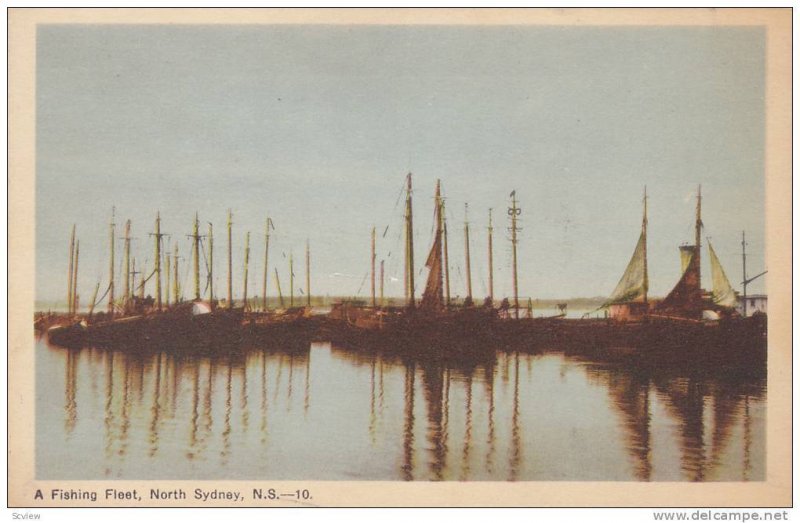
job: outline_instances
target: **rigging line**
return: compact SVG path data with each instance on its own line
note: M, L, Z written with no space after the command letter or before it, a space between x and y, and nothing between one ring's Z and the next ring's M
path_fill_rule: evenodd
M400 189L397 196L394 206L394 211L398 206L400 201L405 191L406 185L406 180L404 176L402 182L400 185Z
M209 270L209 266L208 257L206 253L205 243L204 239L200 239L199 241L202 254L207 274L208 274Z
M369 274L370 273L365 273L363 278L362 279L357 292L356 295L356 296L360 295L362 288Z
M189 267L190 263L182 263L181 266L183 274L182 278L182 282L180 284L180 292L182 298L183 296L183 292L188 286L187 279L188 281L191 271ZM180 258L185 260L183 257Z
M120 256L119 277L116 281L121 283L118 283L116 288L120 289L120 291L124 290L124 286L123 277L128 279L131 275L124 275L124 255ZM109 289L110 287L110 281L109 283ZM96 303L99 303L99 299Z
M111 286L109 281L109 284L106 289L103 295L99 298L95 300L95 305L102 302L108 294L110 290Z
M429 233L432 237L436 226L436 214L437 210L436 208L437 206L435 202L434 204L432 214L432 218L431 225Z
M206 294L208 290L211 283L211 277L208 256L205 249L205 242L200 238L200 247L203 257L205 267L206 271L206 282L205 286L203 290L203 294Z
M156 272L155 267L150 274L150 275L141 282L142 285L146 284L150 279Z

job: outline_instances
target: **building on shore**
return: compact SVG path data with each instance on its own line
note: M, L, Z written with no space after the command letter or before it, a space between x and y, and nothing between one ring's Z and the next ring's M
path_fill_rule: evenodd
M744 316L745 308L745 299L746 301L746 316L751 316L757 313L767 314L767 294L753 294L746 297L737 294L737 302L736 309L739 314Z

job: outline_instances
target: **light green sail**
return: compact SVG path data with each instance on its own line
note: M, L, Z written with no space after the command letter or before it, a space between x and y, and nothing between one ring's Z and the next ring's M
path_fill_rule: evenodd
M736 303L736 294L729 281L715 252L709 240L708 244L710 259L713 289L712 292L712 300L718 305L726 307L735 307Z
M636 301L643 301L647 291L646 264L646 235L644 231L641 234L631 259L624 273L613 292L603 307L613 304Z
M679 247L680 251L681 265L681 274L684 274L690 263L695 252L696 246L692 245L685 245Z

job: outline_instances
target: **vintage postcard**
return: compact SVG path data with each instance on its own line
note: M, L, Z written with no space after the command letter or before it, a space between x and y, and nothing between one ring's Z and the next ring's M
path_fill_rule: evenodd
M791 504L791 11L787 9L354 9L11 9L9 16L9 503L11 507L548 506L697 507L785 507Z

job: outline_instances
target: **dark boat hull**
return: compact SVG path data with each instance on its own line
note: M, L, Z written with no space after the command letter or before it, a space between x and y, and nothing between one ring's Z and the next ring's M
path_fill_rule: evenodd
M388 321L384 325L361 327L345 321L332 322L328 329L331 339L334 343L364 350L374 350L434 358L469 359L494 353L494 349L515 350L533 352L552 349L578 354L611 356L632 361L645 359L653 361L734 364L761 364L766 361L767 349L766 317L735 318L711 322L697 322L654 318L639 322L618 322L607 320L571 320L560 318L499 319L477 314L444 316L411 316Z
M50 327L47 331L47 342L53 345L70 348L79 348L85 346L87 339L87 327L81 323L77 322L66 325L62 325Z
M430 314L423 311L418 311L387 318L365 316L355 321L338 320L329 320L324 331L333 343L356 349L380 351L391 354L433 359L457 359L472 360L482 358L493 358L497 347L497 337L495 332L496 318L493 312L480 309L465 309L441 314Z
M218 348L222 349L242 343L241 314L234 311L216 311L212 313L195 315L188 314L184 311L168 312L158 313L112 320L91 325L87 331L87 343L92 346L108 348L147 350L147 349L205 351Z
M246 319L243 323L243 335L248 345L261 348L272 349L278 349L282 351L301 352L308 350L313 340L317 339L324 318L319 316L294 316L284 317L272 315L261 315Z
M767 352L767 328L766 315L746 318L735 318L711 322L694 322L669 319L650 318L644 321L632 322L617 322L609 320L510 320L499 328L508 347L520 350L531 350L560 348L576 353L612 353L623 354L627 357L717 362L746 361L756 362L765 361Z

